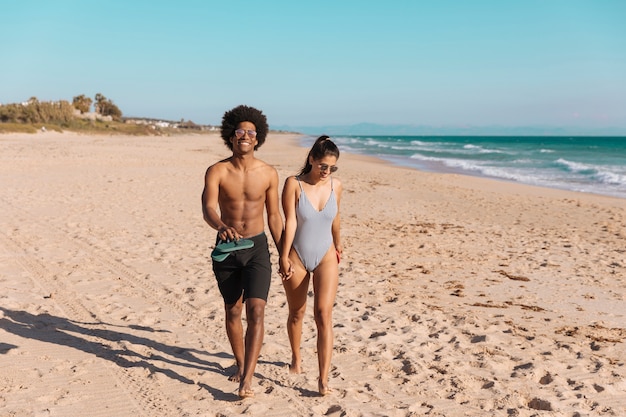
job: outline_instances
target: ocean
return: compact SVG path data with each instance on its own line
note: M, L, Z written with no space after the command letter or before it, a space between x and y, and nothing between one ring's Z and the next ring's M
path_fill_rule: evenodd
M472 175L539 186L626 198L626 137L550 137L436 136L391 136L340 135L331 137L342 151L378 157L391 163L424 171ZM310 146L315 138L306 137L303 146Z

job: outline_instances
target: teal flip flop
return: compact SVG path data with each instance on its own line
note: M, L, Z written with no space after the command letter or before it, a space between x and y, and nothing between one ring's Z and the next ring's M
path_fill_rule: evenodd
M223 253L219 252L214 249L211 254L211 258L215 261L217 262L221 262L225 260L230 254L229 252L227 253Z
M217 262L221 262L228 257L231 252L239 250L246 249L250 248L254 246L254 241L247 239L241 239L227 242L223 242L216 245L211 254L212 259Z
M254 246L254 242L251 240L241 238L243 239L236 240L220 243L215 247L219 252L224 253L228 253L234 251L250 248Z

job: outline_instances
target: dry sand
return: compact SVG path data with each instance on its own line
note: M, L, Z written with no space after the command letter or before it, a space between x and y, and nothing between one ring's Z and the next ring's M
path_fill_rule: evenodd
M83 136L50 132L31 135L0 135L0 416L319 416L626 416L626 200L461 176L425 173L392 166L360 156L342 154L337 174L345 185L342 208L344 256L334 317L335 345L330 383L335 393L321 398L316 393L315 330L310 308L305 321L303 343L305 375L288 374L289 348L285 326L287 313L284 293L276 272L268 300L265 341L254 382L256 397L240 401L236 384L226 379L234 363L224 330L222 301L212 275L209 254L215 234L202 220L200 200L204 171L213 162L230 154L217 134L160 137ZM282 182L299 168L306 154L293 135L271 133L256 156L276 166Z

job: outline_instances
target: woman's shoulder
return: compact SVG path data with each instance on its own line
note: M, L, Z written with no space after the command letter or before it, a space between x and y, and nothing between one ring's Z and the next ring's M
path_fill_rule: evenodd
M332 186L335 191L339 194L341 194L343 190L343 186L341 181L339 178L333 177L332 178Z
M299 180L298 176L296 175L291 175L293 176L288 176L285 180L285 185L290 184L297 184Z
M283 192L283 197L292 195L296 197L297 198L299 198L300 186L298 185L298 181L297 176L293 175L295 176L290 176L286 178L284 184L282 194Z

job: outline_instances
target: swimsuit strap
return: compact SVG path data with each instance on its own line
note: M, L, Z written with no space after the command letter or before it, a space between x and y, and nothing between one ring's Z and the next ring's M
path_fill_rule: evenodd
M302 193L304 191L302 186L300 180L299 176L295 176L296 180L297 180L300 187Z
M297 180L301 190L301 192L304 192L299 176L295 176L296 180ZM330 178L331 184L331 195L334 191L334 188L332 175Z

